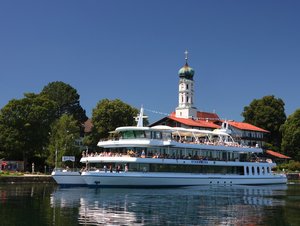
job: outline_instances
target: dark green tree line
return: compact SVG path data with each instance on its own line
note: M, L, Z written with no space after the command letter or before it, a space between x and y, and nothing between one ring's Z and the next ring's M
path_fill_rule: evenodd
M55 111L55 103L43 96L30 93L31 94L25 94L24 98L17 100L13 99L4 107L0 110L0 145L3 157L8 159L23 160L27 163L27 160L31 160L34 156L38 156L41 158L45 158L45 151L48 141L48 134L51 124L55 119L54 115Z
M75 156L78 161L80 154L80 150L78 145L76 141L80 141L80 129L77 122L72 115L63 114L62 116L53 123L52 123L50 132L49 133L50 137L49 142L47 149L50 152L47 159L47 163L52 166L56 165L55 161L57 160L58 167L61 167L61 162L62 156Z
M85 110L81 107L80 102L80 95L76 92L78 91L68 84L64 83L65 82L55 81L57 82L52 82L48 84L48 85L44 87L40 94L45 96L49 99L55 102L56 106L56 118L60 118L63 114L73 115L74 119L81 123L83 123L89 118L87 118Z
M0 114L0 158L4 158L8 160L24 160L25 164L35 161L43 167L46 159L49 158L49 154L53 156L53 149L50 148L49 141L53 141L52 135L53 123L57 123L61 117L64 119L63 115L69 115L72 119L72 123L68 124L70 128L64 131L71 131L72 137L77 139L80 129L82 132L83 128L82 124L87 118L85 112L80 105L79 98L80 97L75 89L69 85L62 82L53 82L45 86L40 94L29 93L24 95L24 98L18 100L14 99L1 109ZM68 136L63 136L64 142L68 148L73 147ZM72 127L76 121L76 130ZM64 153L68 153L68 150L64 149ZM53 164L53 160L47 162Z
M291 157L295 160L300 161L300 108L293 113L293 114L289 116L286 122L282 125L281 130L283 138L282 139L282 145L281 149L283 153Z
M244 122L246 122L254 125L264 129L270 131L270 134L266 137L267 147L276 151L280 151L282 135L280 131L280 126L285 123L286 118L284 106L285 106L283 100L272 95L273 96L266 96L261 99L255 99L251 102L249 106L244 107L244 111L241 113L244 118Z

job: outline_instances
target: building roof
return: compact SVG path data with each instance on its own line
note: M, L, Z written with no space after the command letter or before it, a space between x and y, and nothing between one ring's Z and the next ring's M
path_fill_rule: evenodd
M93 123L92 125L92 121L93 120L89 119L85 121L83 125L84 127L84 132L87 133L91 132L92 131Z
M222 127L218 125L213 122L223 122L216 113L204 112L197 111L197 117L196 119L186 118L179 118L175 116L175 112L171 112L170 116L165 117L154 123L151 125L157 125L160 123L169 119L188 126L193 127L200 127L214 129L220 128ZM238 129L243 130L254 131L258 132L269 133L269 131L263 129L245 122L227 121L229 125Z
M231 121L227 121L228 123L228 124L241 130L245 130L256 131L260 132L269 133L269 131L263 129L256 126L252 125L248 123L242 122Z
M220 120L219 116L215 113L205 112L197 111L197 118L201 120L215 121Z
M283 159L289 159L292 157L289 157L280 153L270 150L267 150L266 153L275 157Z
M216 129L216 128L220 128L220 126L208 121L202 120L196 120L192 119L180 118L173 116L168 116L169 119L176 121L182 124L194 127L200 127Z

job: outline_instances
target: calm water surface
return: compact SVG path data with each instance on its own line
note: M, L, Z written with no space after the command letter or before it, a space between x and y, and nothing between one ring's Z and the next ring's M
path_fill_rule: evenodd
M293 184L270 186L224 186L217 187L205 186L189 188L171 189L100 189L80 187L74 188L62 188L51 185L38 185L0 184L0 225L296 225L300 225L300 183Z

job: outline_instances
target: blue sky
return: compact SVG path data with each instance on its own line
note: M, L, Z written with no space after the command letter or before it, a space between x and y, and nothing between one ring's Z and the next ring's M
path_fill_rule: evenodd
M284 100L287 116L300 107L300 1L255 0L223 1L166 1L157 0L147 1L90 1L63 0L57 1L17 1L0 1L0 109L14 98L22 98L25 92L40 92L44 86L53 81L62 81L74 87L80 95L81 104L89 116L96 105L103 98L113 99L118 98L131 105L138 108L142 105L147 109L168 113L174 111L178 104L178 71L184 64L184 50L189 49L189 64L195 71L195 106L202 111L216 112L221 118L241 121L243 108L251 103L254 98L259 99L266 95L273 95ZM151 123L164 116L145 111Z

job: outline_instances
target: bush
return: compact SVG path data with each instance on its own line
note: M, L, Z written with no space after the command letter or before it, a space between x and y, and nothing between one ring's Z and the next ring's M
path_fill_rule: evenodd
M283 168L285 172L291 172L300 171L300 162L292 160L290 161L288 162L290 163L285 163L281 164L276 167L277 170L283 171Z
M16 171L0 171L0 176L19 176L23 175L23 173Z

